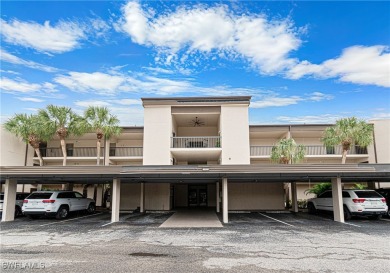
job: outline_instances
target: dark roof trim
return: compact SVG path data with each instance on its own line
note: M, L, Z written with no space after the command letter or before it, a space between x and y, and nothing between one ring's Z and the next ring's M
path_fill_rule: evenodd
M277 182L300 181L328 181L332 178L337 177L341 177L345 181L390 181L390 164L307 164L285 165L262 165L183 165L153 166L64 166L22 167L0 167L2 183L7 178L22 180L44 181L41 183L50 183L62 181L79 181L102 183L117 178L123 179L124 182L138 183L141 182L153 182L176 183L184 181L193 182L213 182L220 181L223 177L227 177L231 182Z

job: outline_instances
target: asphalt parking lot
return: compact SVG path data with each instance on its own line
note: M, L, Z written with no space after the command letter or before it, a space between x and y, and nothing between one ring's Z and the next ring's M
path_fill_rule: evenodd
M305 213L229 213L229 224L225 224L223 228L162 228L158 227L173 213L121 214L119 223L110 223L110 212L98 212L92 215L82 214L72 214L70 218L61 221L46 218L34 220L23 217L18 218L13 222L1 223L1 271L72 272L301 272L387 272L390 267L390 219L370 220L363 218L356 218L344 224L332 221L332 215L309 215Z

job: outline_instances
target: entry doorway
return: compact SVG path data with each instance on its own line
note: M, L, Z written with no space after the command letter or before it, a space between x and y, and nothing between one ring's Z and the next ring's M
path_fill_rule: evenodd
M207 185L189 185L188 188L188 206L191 207L207 207L208 203L207 202L208 198L207 193Z

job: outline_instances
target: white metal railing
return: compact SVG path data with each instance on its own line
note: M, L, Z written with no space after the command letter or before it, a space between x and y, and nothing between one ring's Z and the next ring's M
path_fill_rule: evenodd
M139 157L143 155L143 147L112 147L114 148L110 148L110 154L109 152L110 157L121 156L119 157L130 156L134 156Z
M343 146L339 145L332 147L326 147L322 145L306 145L305 148L305 155L341 155L342 151L342 147ZM274 146L251 146L250 149L250 155L253 156L268 156L271 154L272 148ZM347 154L368 154L367 149L368 148L357 146L351 146L350 150Z
M110 150L110 157L121 156L121 157L126 156L143 156L143 147L111 147ZM67 157L97 157L97 147L74 147L67 149ZM40 148L40 150L42 157L63 157L62 150L61 148ZM100 156L103 157L104 155L104 148L101 148ZM34 156L37 157L36 153Z
M210 137L206 136L201 136L203 137L172 137L171 140L171 148L220 148L221 146L221 137L217 136Z

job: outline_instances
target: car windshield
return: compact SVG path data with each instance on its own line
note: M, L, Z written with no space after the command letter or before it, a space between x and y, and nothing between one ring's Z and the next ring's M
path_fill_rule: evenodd
M382 196L376 192L374 191L355 191L355 194L360 198L382 198Z
M52 195L54 193L47 192L49 193L33 193L26 198L27 199L49 199Z

